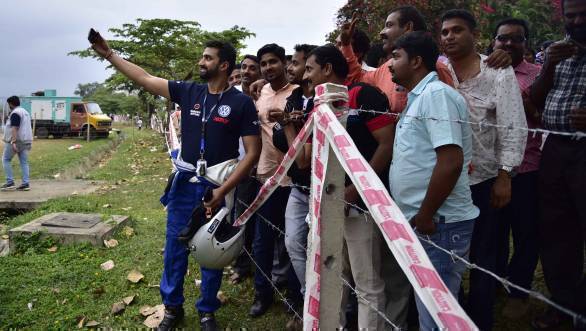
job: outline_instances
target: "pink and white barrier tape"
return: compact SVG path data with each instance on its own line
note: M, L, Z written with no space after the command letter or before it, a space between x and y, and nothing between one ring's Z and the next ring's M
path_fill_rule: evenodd
M310 209L312 221L311 246L308 250L308 265L306 269L306 293L304 309L304 330L314 330L319 327L320 273L320 204L325 176L329 145L333 148L338 159L355 186L384 237L387 244L418 295L439 327L451 331L465 331L478 329L457 302L436 271L407 220L392 199L377 175L360 153L344 127L340 124L329 103L321 103L311 115L295 140L275 174L263 186L253 203L236 221L236 225L244 224L258 209L275 190L309 137L311 128L315 124L313 141L311 202ZM317 87L316 94L318 98L326 92L322 85Z

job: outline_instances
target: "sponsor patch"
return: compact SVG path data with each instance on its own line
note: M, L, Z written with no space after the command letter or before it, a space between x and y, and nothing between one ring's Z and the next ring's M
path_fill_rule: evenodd
M218 113L221 117L225 117L224 118L229 116L231 112L231 107L227 105L221 105L218 109Z

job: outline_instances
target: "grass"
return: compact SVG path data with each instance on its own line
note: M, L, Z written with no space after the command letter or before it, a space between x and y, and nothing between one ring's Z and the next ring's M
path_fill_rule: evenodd
M121 233L114 235L121 244L111 249L94 247L87 245L59 246L57 252L51 253L46 249L54 243L32 240L21 243L17 253L0 259L0 329L14 328L37 329L74 329L80 317L100 322L102 327L131 328L141 327L144 319L138 312L143 305L153 306L161 303L158 288L162 270L162 249L164 245L165 229L165 213L158 200L164 187L171 168L165 153L162 138L149 131L135 132L134 139L130 136L118 147L118 151L101 167L87 174L90 179L107 181L107 185L97 194L52 200L33 212L18 216L7 223L10 228L23 224L45 214L58 211L81 212L98 212L106 214L131 215L135 235L128 237ZM222 289L230 301L216 313L222 327L244 327L262 329L272 329L285 325L288 318L281 305L275 305L266 316L253 320L248 317L248 310L252 302L253 291L250 279L242 285L230 286L225 278ZM200 276L197 267L190 258L189 274L185 281L186 312L185 327L196 328L197 318L194 302L199 293L193 282ZM112 305L129 295L139 295L122 315L114 316L110 313ZM136 285L128 282L125 277L133 268L145 275L145 279ZM100 264L111 259L116 263L114 269L107 271L100 270ZM32 310L27 309L28 303L32 303ZM108 203L111 207L103 208Z
M20 241L17 253L0 259L0 329L16 328L31 329L73 329L82 317L100 322L100 327L125 328L140 328L144 319L138 311L143 306L161 304L158 288L162 270L162 251L165 234L165 213L158 200L171 168L164 150L164 143L161 137L149 131L132 131L109 159L101 161L101 166L87 174L90 179L105 181L106 185L96 194L52 200L33 212L15 217L6 224L11 228L23 224L48 213L60 211L131 215L134 235L128 237L121 232L114 236L121 244L111 249L94 247L86 245L59 246L55 254L46 250L56 243L34 239ZM218 322L223 328L283 329L288 319L281 305L275 304L267 314L257 320L247 317L254 293L250 279L240 285L229 285L226 276L221 289L230 300L217 313ZM507 320L499 316L506 297L501 291L497 297L495 330L529 330L531 318L539 314L546 306L534 300L529 300L529 314L520 320ZM190 258L189 273L185 279L186 317L183 327L197 329L197 314L193 304L199 293L193 282L200 278L198 268ZM54 144L45 149L38 149L54 156L37 155L37 166L40 159L56 165L45 167L40 177L50 177L54 172L63 170L53 158L68 154ZM137 295L135 301L123 314L115 316L110 313L112 305L129 295ZM134 285L126 280L127 274L134 268L146 276L142 282ZM538 268L534 285L543 294L545 290L541 268ZM114 260L115 268L104 272L99 265L108 260ZM64 140L56 142L64 147L69 144ZM557 330L569 330L568 324ZM86 153L90 148L77 150ZM75 160L69 159L69 164L75 164ZM89 144L100 144L100 140ZM30 302L33 309L27 309Z
M55 139L38 139L34 141L29 155L30 177L34 179L50 178L62 171L73 166L80 160L90 155L98 149L112 141L115 138L112 136L106 139L96 139L89 142L79 138ZM12 161L13 172L15 177L20 178L21 174L19 165L18 156L15 156ZM68 150L68 147L77 144L83 145L81 149ZM4 143L2 143L2 151L4 147Z

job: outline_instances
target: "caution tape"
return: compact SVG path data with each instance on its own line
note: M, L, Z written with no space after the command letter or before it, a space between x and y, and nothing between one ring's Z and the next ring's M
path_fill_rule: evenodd
M430 261L417 236L400 210L391 198L388 192L379 178L358 150L353 141L332 110L331 102L324 93L326 89L319 85L315 94L323 100L315 109L291 146L275 174L265 182L252 204L238 219L234 225L242 225L251 217L276 189L305 143L313 128L312 177L310 211L312 221L311 226L310 246L308 250L308 264L306 270L306 293L304 309L304 330L314 330L319 328L320 278L320 222L321 198L327 165L328 151L331 146L341 165L354 184L380 230L388 246L419 297L438 326L443 329L465 331L478 329L459 304L442 280Z

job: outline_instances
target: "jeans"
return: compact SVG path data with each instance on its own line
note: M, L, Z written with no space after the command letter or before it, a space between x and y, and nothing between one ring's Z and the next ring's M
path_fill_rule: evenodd
M464 258L468 257L475 220L469 220L460 222L450 223L436 224L436 233L429 236L418 234L433 242L439 246ZM454 296L457 297L463 274L466 269L465 263L458 261L454 261L450 255L434 247L428 243L421 241L421 243L432 263L447 287ZM439 329L418 296L416 296L416 303L419 315L420 330L439 330Z
M480 214L474 225L473 235L470 250L470 261L480 266L493 272L496 272L498 239L498 218L500 210L492 208L490 205L491 190L495 180L494 178L471 186L473 203L479 208ZM496 284L496 280L489 275L476 269L470 270L470 285L467 306L467 311L470 317L479 328L481 330L491 330L493 323L493 310L495 298Z
M501 212L499 218L499 239L497 261L497 270L500 275L506 277L513 283L530 290L532 284L534 273L538 260L537 218L538 194L537 188L538 172L534 171L517 175L512 180L512 196L511 201ZM528 298L527 294L512 288L509 297L518 298ZM512 230L514 250L509 263L509 235Z
M285 245L291 261L294 270L301 285L301 293L305 294L305 275L307 256L307 240L309 228L306 222L306 218L309 212L309 195L302 192L296 188L292 188L288 201L285 216L285 233L286 231Z
M169 191L160 199L167 208L167 227L164 254L164 264L162 278L160 284L160 293L164 304L171 306L181 306L185 300L183 293L183 284L188 265L189 252L186 246L177 240L178 233L187 226L190 217L195 206L201 202L207 186L205 184L189 182L190 174L182 173L177 173ZM215 312L220 306L220 302L217 298L217 293L221 285L223 270L214 270L201 267L202 282L200 289L200 297L196 303L197 310L201 312Z
M22 184L29 184L29 170L28 157L30 150L31 144L23 144L17 143L18 153L14 152L10 143L4 143L3 164L4 172L5 170L6 183L14 183L13 171L12 170L11 161L15 154L18 154L21 169L22 177Z
M258 182L253 177L246 177L237 187L236 194L238 199L235 205L236 215L240 215L245 211L255 198L258 191ZM252 273L252 263L248 255L243 250L234 263L234 271L240 275L245 276ZM252 246L255 230L255 218L253 217L246 223L245 236L245 241L244 246L248 252L252 252Z
M256 263L260 269L255 272L254 281L256 296L264 300L268 300L272 299L273 291L271 280L274 252L275 238L281 234L271 226L272 225L282 230L284 227L284 221L286 206L291 188L285 187L279 187L275 191L259 209L256 216L256 231L253 243L253 256ZM288 293L291 295L297 295L300 293L298 280L293 271L290 267L287 281ZM267 221L272 223L267 225Z

